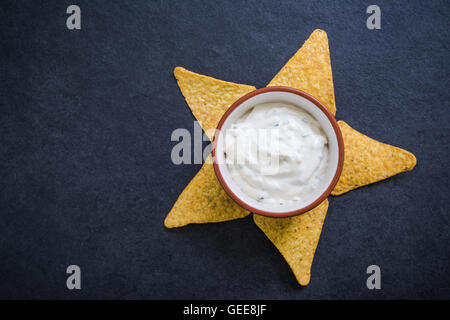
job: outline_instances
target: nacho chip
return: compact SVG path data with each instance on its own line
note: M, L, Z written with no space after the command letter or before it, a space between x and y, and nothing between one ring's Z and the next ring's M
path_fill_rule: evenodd
M319 239L328 208L328 199L325 199L319 206L303 214L297 216L286 218L273 218L254 214L254 220L256 224L266 235L277 248L290 266L296 278L300 285L304 286L308 285L310 278L311 267L314 255Z
M256 89L255 87L251 86L233 83L220 80L210 77L198 74L187 70L181 67L174 68L174 74L177 80L179 87L195 118L200 122L205 133L212 139L212 131L216 128L218 123L225 112L234 102L244 95Z
M403 149L379 142L364 135L355 130L343 121L338 121L343 136L345 149L345 156L343 170L336 186L331 194L338 195L345 193L353 189L379 181L405 171L412 170L416 164L416 157L411 153Z
M227 221L247 216L249 212L240 207L228 196L219 183L215 175L210 155L205 163L181 194L166 218L164 223L167 228L180 227L192 223L209 223ZM221 117L232 104L243 95L256 89L255 87L227 82L191 72L181 67L175 67L174 74L180 88L187 102L195 117L201 124L203 129L210 139Z
M326 200L316 208L304 214L289 218L271 218L258 215L254 215L254 221L279 250L291 267L299 283L304 286L308 284L310 279L310 270L328 207L328 200ZM331 66L327 36L324 31L318 29L313 32L309 38L297 52L271 81L268 86L286 86L296 88L309 93L320 101L335 115L336 111Z
M219 183L215 175L210 155L200 170L180 195L178 199L166 218L164 224L168 228L180 227L192 223L198 223L221 222L241 218L246 216L250 213L242 208L231 199Z
M321 102L335 115L336 111L334 89L327 34L324 30L316 29L302 46L271 81L267 86L286 86L296 88L310 94Z

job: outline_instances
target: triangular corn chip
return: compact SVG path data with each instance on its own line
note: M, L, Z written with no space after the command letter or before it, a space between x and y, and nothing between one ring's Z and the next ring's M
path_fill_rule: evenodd
M254 215L255 222L280 251L292 269L300 285L308 285L310 278L310 270L328 207L328 200L326 200L316 208L299 216L288 218L271 218ZM336 110L330 58L327 35L325 31L318 29L311 34L309 38L297 52L271 81L268 86L289 86L307 92L319 100L335 115Z
M220 80L210 77L198 74L187 70L181 67L174 68L174 74L177 80L180 89L195 118L200 122L205 133L212 139L213 133L225 111L237 100L244 95L256 89L255 87L251 86L233 83Z
M197 174L183 191L165 220L164 224L168 228L180 227L192 223L198 223L221 222L241 218L246 216L250 213L234 202L226 193L218 181L215 175L210 155Z
M319 206L303 214L297 216L286 218L272 218L254 214L254 220L257 226L261 229L280 252L290 266L296 278L300 285L307 286L310 280L311 267L314 255L320 236L322 228L328 208L328 199L325 199Z
M336 113L334 90L328 42L327 34L324 30L316 29L310 36L303 45L271 81L267 86L286 86L296 88L310 94L321 102L334 114Z
M227 221L247 216L249 212L240 207L228 196L219 183L215 175L210 156L200 170L180 195L165 220L165 226L169 228L180 227L192 223L209 223ZM256 89L255 87L228 82L191 72L181 67L175 67L174 74L180 88L186 100L196 119L200 122L205 133L212 139L214 130L226 110L240 97Z
M347 192L353 189L379 181L405 171L412 170L416 164L416 157L411 153L403 149L379 142L366 136L355 130L343 121L338 121L343 137L345 149L345 156L343 170L339 180L331 195L339 195Z

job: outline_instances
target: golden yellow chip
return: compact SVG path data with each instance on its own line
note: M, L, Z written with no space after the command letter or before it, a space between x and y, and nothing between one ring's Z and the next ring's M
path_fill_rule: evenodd
M343 170L339 180L331 195L339 195L347 192L353 189L379 181L408 170L412 170L416 164L416 157L411 153L403 149L379 142L366 136L355 130L343 121L338 121L343 136L345 149L345 156Z
M225 112L234 102L244 95L256 89L255 87L220 80L210 77L198 74L187 70L181 67L174 68L174 74L184 97L196 119L200 122L205 133L212 139L213 133L216 128L218 123Z
M300 285L308 285L310 278L310 270L328 207L328 200L326 200L316 208L304 214L289 218L271 218L254 215L255 222L280 251L292 269ZM296 88L309 93L320 101L334 114L336 113L333 82L327 35L325 31L317 29L271 81L268 86L286 86Z
M325 199L319 206L303 214L297 216L286 218L272 218L254 214L254 220L257 225L277 248L290 266L296 278L300 285L307 286L310 280L311 267L314 255L319 239L328 208L328 199Z
M302 46L271 81L268 86L286 86L296 88L306 92L313 96L321 102L335 115L336 112L334 89L327 34L324 30L316 29Z
M249 212L240 207L228 196L219 183L215 175L210 156L197 174L181 194L171 210L165 220L165 226L169 228L180 227L192 223L207 223L227 221L247 216ZM255 87L228 82L191 72L178 66L174 71L178 84L186 100L196 119L200 122L206 134L212 139L213 132L225 111L240 97L256 89Z
M200 223L221 222L241 218L246 216L250 213L238 205L228 196L218 181L215 175L210 155L197 174L183 191L165 220L164 224L168 228L180 227L192 223Z

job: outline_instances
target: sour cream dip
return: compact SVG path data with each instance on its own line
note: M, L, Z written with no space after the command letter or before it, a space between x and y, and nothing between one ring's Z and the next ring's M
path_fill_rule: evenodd
M225 133L224 146L224 154L227 166L232 178L243 192L259 202L278 205L288 205L299 201L318 187L327 167L329 154L327 137L320 125L310 114L299 108L289 104L277 102L256 105L230 125Z

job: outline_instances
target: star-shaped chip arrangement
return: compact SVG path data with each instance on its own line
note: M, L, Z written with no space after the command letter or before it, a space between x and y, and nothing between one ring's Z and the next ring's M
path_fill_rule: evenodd
M343 194L351 190L388 178L399 173L413 169L416 164L416 157L406 150L376 141L353 129L341 119L338 123L342 132L345 149L345 156L342 174L331 194L335 196ZM309 284L312 263L330 201L326 198L319 206L303 214L287 218L273 218L254 214L253 218L255 223L265 234L280 252L291 268L299 284L303 286ZM215 175L210 155L200 170L180 195L163 223L168 228L175 228L194 223L212 223L232 220L244 217L251 214L232 200L223 189ZM325 31L317 29L271 81L267 86L287 86L307 92L319 100L335 115L336 111L331 65L327 35ZM181 67L175 67L174 74L183 95L195 118L200 122L203 129L210 139L222 116L229 107L242 96L256 89L252 86L228 82L191 72Z

